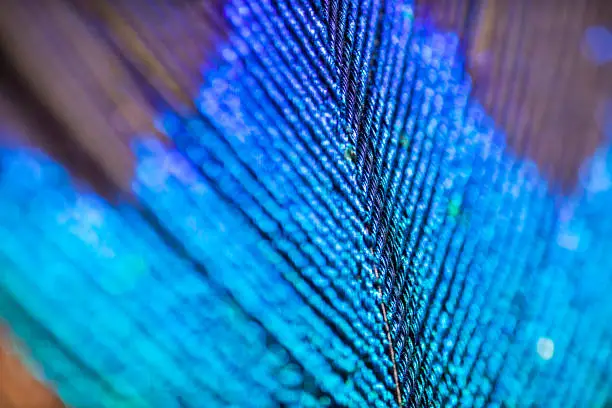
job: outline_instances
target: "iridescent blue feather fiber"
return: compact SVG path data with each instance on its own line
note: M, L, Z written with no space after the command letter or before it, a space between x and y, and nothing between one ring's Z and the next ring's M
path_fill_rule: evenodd
M612 303L606 299L612 285L612 221L606 216L612 190L598 182L611 164L604 149L584 174L591 187L581 197L560 199L546 184L533 164L514 158L503 146L503 135L469 96L470 82L463 74L456 37L416 26L410 3L388 1L233 0L225 12L234 32L220 52L219 69L206 73L197 104L199 112L186 118L170 112L160 116L159 126L175 143L176 149L146 141L135 148L140 162L133 188L142 205L113 207L95 196L75 192L62 168L31 151L3 151L0 210L0 314L27 344L66 402L76 407L140 407L397 406L603 406L611 395Z

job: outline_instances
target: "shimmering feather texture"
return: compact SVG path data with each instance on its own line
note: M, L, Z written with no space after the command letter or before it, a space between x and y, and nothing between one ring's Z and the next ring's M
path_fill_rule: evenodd
M2 151L0 231L0 313L28 346L65 401L75 407L299 407L603 406L611 395L612 304L607 299L612 283L612 221L605 215L612 198L606 178L610 161L604 148L585 170L586 194L561 200L540 176L534 164L513 157L504 147L504 135L469 96L471 83L463 71L457 37L416 26L410 2L374 0L232 0L225 10L232 33L219 51L219 67L205 72L195 115L161 114L157 126L175 142L172 148L155 141L135 145L138 163L133 189L140 205L110 205L97 197L75 192L62 168L32 151Z

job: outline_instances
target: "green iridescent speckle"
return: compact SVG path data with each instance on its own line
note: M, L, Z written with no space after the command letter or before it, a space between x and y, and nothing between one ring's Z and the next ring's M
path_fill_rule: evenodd
M344 156L346 160L352 162L350 163L355 163L357 157L355 148L351 145L350 145L346 147L344 151Z
M461 213L461 206L462 202L461 197L455 196L449 201L449 202L447 210L449 215L452 217L456 217L460 215Z
M121 263L121 267L119 267L114 271L107 274L102 277L101 282L102 286L110 293L118 295L134 289L140 279L146 274L148 267L145 261L139 256L134 255L130 256L125 256Z

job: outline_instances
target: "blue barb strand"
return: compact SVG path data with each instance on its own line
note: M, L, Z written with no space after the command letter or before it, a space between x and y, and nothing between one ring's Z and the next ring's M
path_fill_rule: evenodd
M157 125L175 141L175 149L149 140L136 147L139 164L133 188L141 206L112 206L95 196L75 192L60 166L31 151L2 151L0 230L0 314L26 343L36 361L67 403L75 407L389 407L604 406L611 397L612 303L608 299L612 284L612 220L607 212L612 199L609 176L612 157L604 147L583 171L584 195L561 199L551 191L532 163L517 159L505 151L502 134L469 95L471 81L463 75L456 37L416 27L410 3L381 1L234 0L225 10L233 33L220 52L219 69L207 74L196 104L200 112L189 117L161 114Z

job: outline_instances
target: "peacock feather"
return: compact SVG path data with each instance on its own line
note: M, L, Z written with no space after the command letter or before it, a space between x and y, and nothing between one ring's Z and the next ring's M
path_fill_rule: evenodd
M612 304L608 298L612 285L612 222L607 212L612 196L609 174L612 158L604 144L582 171L583 192L568 196L555 189L534 163L507 150L505 133L473 95L460 37L418 21L411 1L359 0L231 0L225 7L229 35L221 41L213 64L202 69L192 111L160 107L155 129L173 142L164 144L151 130L132 144L138 162L131 188L138 204L114 203L75 187L64 168L35 149L3 149L0 185L0 314L28 347L35 362L66 403L75 407L427 407L604 406L612 396Z

